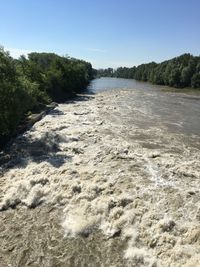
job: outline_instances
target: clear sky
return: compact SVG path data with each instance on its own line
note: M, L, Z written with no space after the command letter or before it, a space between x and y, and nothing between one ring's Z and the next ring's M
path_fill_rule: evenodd
M16 57L20 54L26 54L31 51L48 51L79 58L84 59L92 63L95 68L99 68L125 66L131 66L152 61L159 62L187 52L196 55L200 55L200 0L0 0L0 43L6 50L10 50L11 54Z

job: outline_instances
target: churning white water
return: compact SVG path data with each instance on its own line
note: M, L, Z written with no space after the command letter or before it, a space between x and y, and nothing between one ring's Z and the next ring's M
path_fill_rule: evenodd
M200 266L200 165L200 138L196 133L198 126L188 127L189 122L184 117L182 122L174 124L175 117L179 117L177 109L176 114L170 114L170 108L175 102L169 104L169 109L165 109L170 97L170 93L147 91L147 96L139 98L140 90L119 89L100 92L94 95L83 95L73 101L60 105L32 127L29 131L18 137L2 157L6 159L1 167L0 188L1 229L0 260L1 266L130 266L158 266L165 267ZM179 94L177 101L181 100L184 106L184 96ZM181 105L180 114L184 110ZM160 104L160 110L155 106ZM141 94L146 94L142 89Z

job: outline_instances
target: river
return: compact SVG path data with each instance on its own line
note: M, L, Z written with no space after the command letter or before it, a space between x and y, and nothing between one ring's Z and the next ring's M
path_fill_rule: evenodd
M61 104L25 133L17 137L1 156L0 179L0 266L20 267L25 266L37 267L96 266L177 267L200 266L200 162L200 95L198 91L174 89L126 79L103 78L92 81L86 93L71 101Z
M135 116L133 124L137 123L138 126L147 127L151 127L157 124L162 124L162 126L167 128L168 131L173 132L177 132L185 134L189 134L200 135L200 92L193 90L194 91L181 90L185 92L183 94L180 89L175 90L174 88L154 85L149 83L139 82L135 80L128 79L106 78L101 78L92 82L89 89L94 92L99 92L112 89L121 90L119 89L127 90L131 89L131 96L123 99L126 111L124 115L130 118L138 112L144 115L144 121L140 118L135 121Z

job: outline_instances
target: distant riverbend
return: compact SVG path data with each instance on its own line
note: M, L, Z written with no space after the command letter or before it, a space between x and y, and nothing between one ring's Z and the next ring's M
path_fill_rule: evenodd
M31 267L99 266L108 267L112 266L163 267L200 267L200 181L200 95L193 93L179 93L169 90L165 91L162 87L127 79L102 78L91 81L87 94L79 95L75 100L60 104L27 132L17 137L14 142L6 151L4 156L7 160L0 168L0 266Z

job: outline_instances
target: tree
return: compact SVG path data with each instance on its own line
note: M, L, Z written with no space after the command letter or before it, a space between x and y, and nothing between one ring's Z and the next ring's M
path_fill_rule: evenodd
M200 71L199 73L195 73L192 77L191 82L191 86L194 88L200 88Z
M129 68L125 67L120 67L112 72L108 71L110 69L102 69L97 71L97 76L99 77L104 76L124 78L132 78L137 80L146 81L157 84L162 85L167 85L180 88L189 86L198 87L198 82L199 76L195 74L200 72L200 57L195 57L190 54L184 54L180 56L167 61L157 64L153 62L146 64L142 64L136 67Z
M83 91L86 86L93 77L93 70L91 64L82 60L67 57L62 57L52 53L30 53L27 59L22 55L19 60L15 60L6 52L0 47L0 145L2 144L6 137L12 133L28 111L33 111L40 108L50 101L56 101L63 102L70 96L78 92Z

